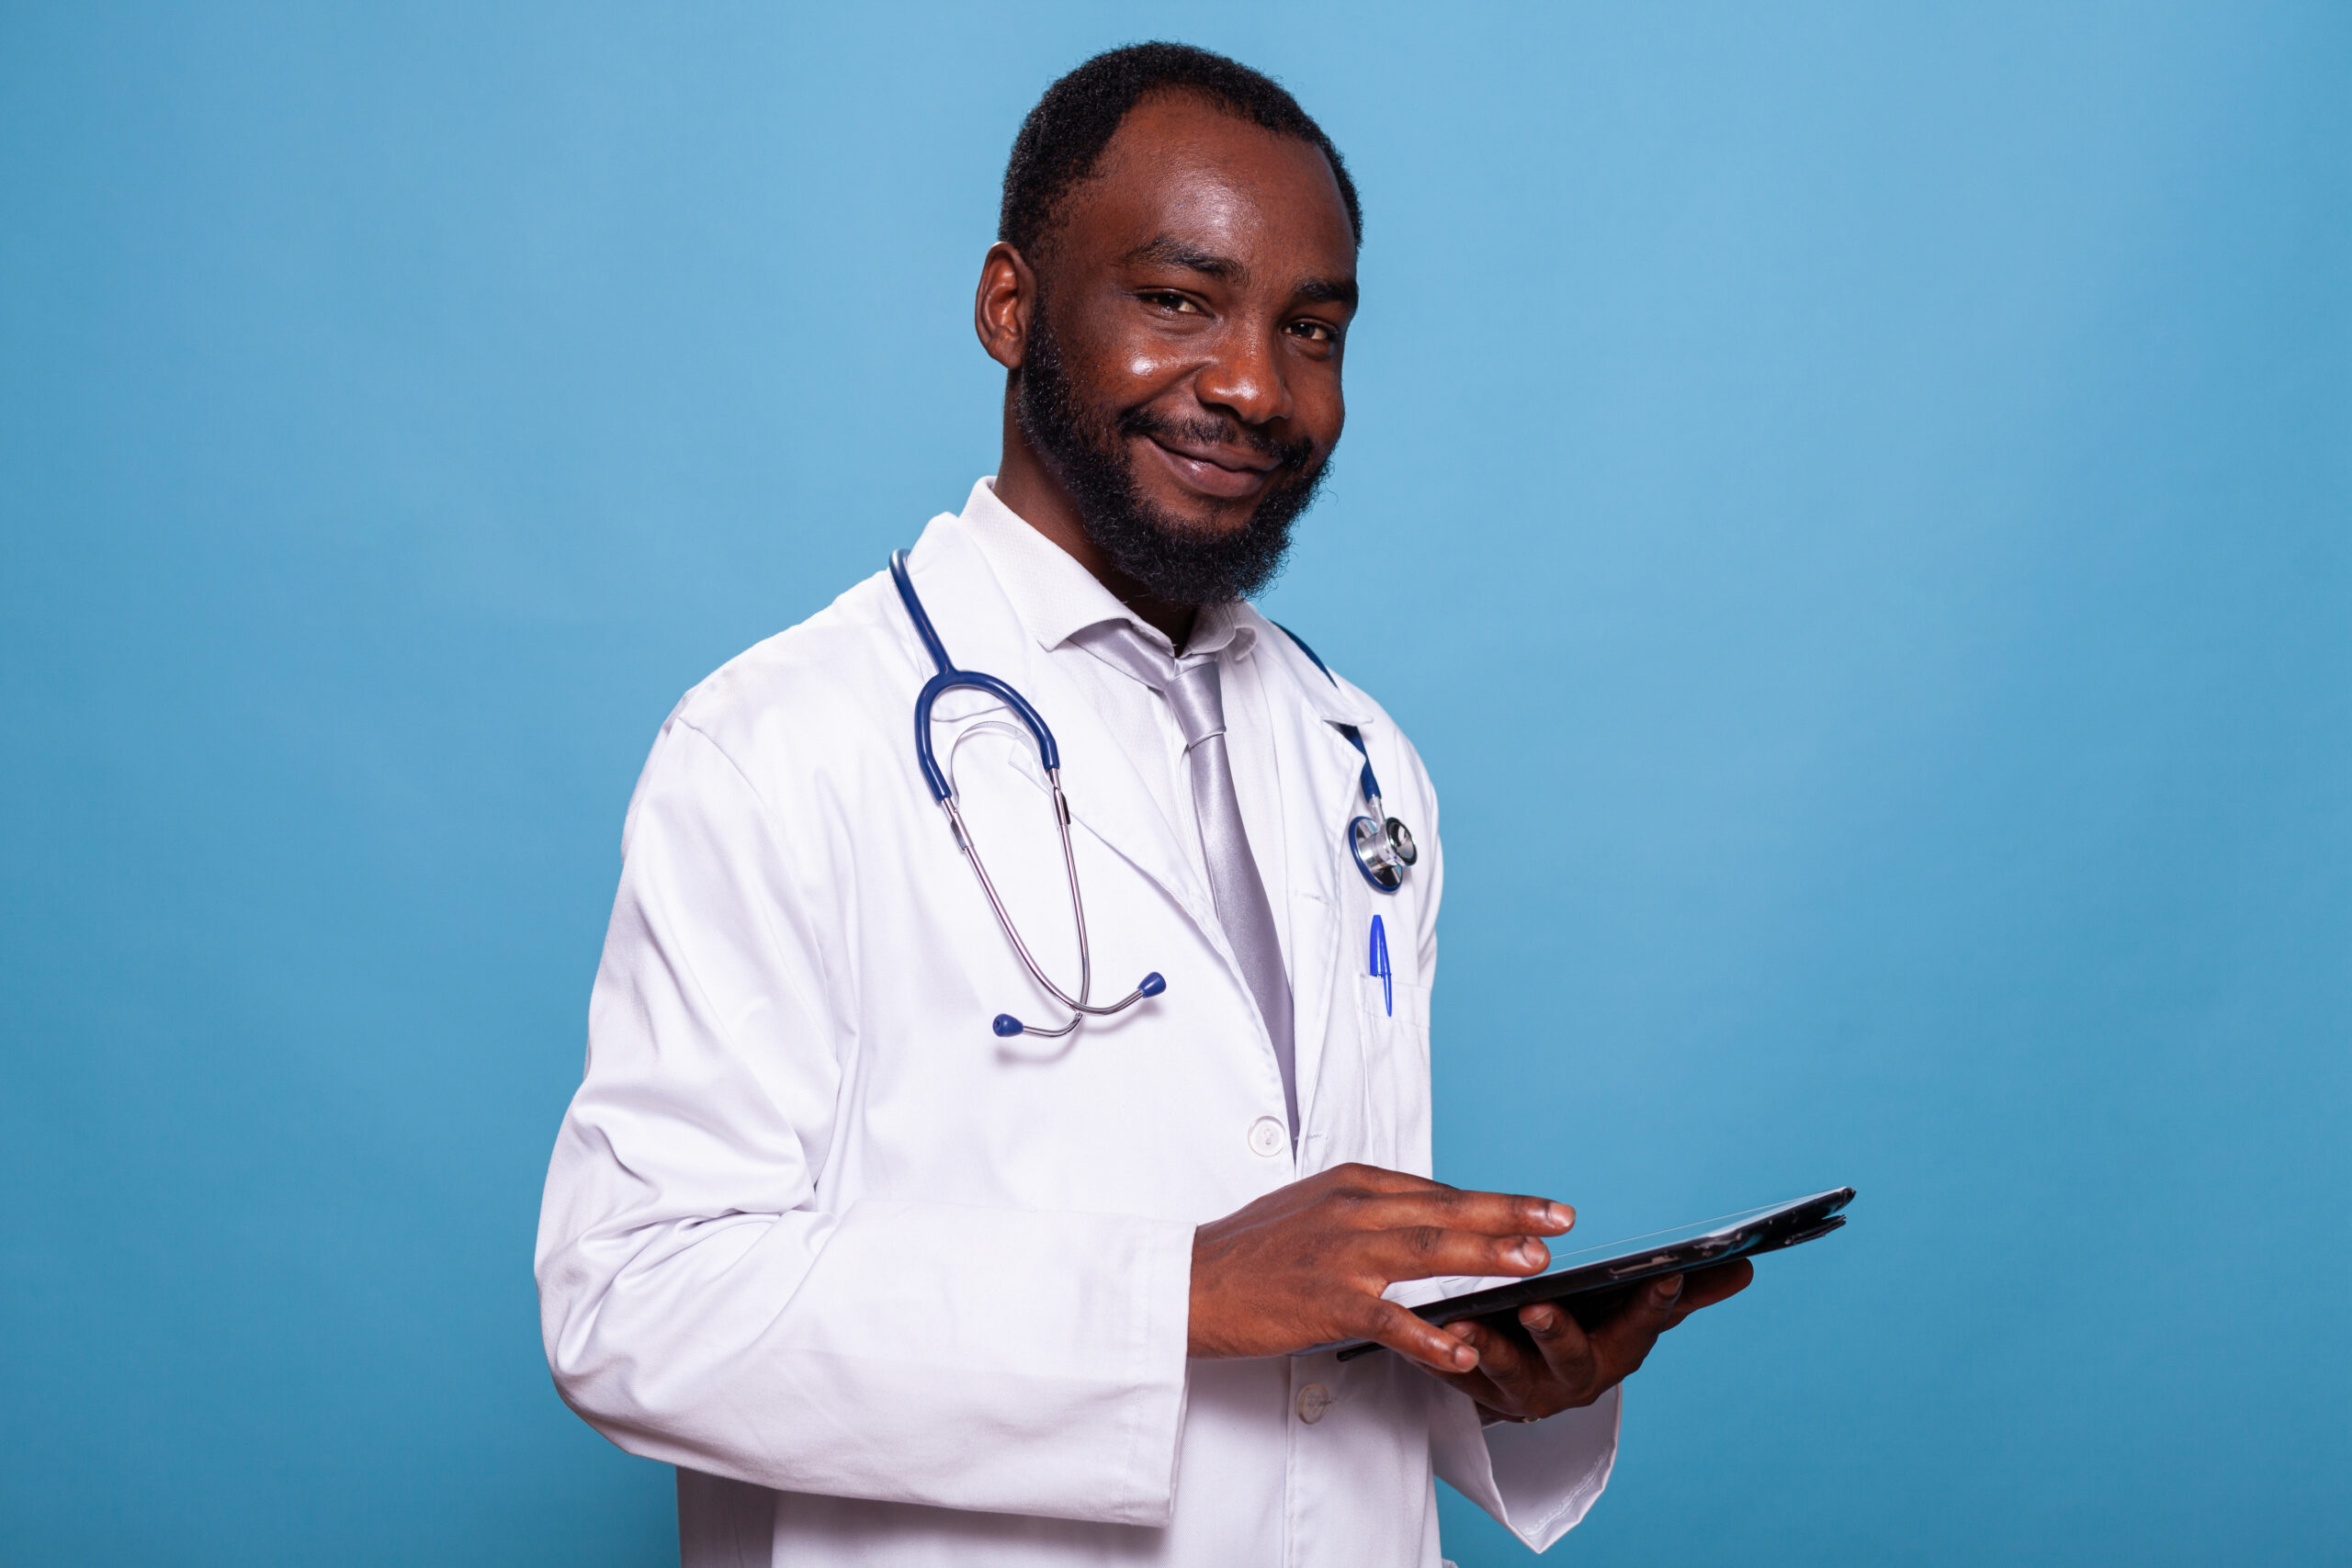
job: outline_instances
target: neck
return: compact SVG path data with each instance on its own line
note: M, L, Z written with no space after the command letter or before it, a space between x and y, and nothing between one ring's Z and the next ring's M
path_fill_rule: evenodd
M1009 397L1004 418L1003 451L995 485L996 497L1017 516L1075 559L1137 616L1167 635L1178 652L1184 649L1196 617L1198 606L1174 604L1149 595L1132 579L1114 569L1086 532L1077 501L1031 446L1019 426Z

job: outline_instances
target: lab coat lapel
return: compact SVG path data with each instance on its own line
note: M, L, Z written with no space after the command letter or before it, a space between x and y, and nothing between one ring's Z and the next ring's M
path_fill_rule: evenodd
M1352 948L1369 933L1351 933L1344 878L1359 875L1343 845L1346 826L1361 810L1358 783L1363 760L1337 728L1344 723L1362 729L1377 719L1374 709L1331 682L1283 631L1251 609L1247 613L1258 622L1258 642L1284 784L1281 793L1283 843L1291 895L1288 912L1295 1029L1295 1064L1302 1112L1302 1162L1308 1170L1322 1168L1324 1150L1313 1142L1321 1130L1316 1098L1336 1010L1352 1005L1347 984L1365 955Z
M1053 731L1059 748L1061 778L1073 819L1174 900L1224 957L1238 984L1239 974L1208 892L1142 777L1086 696L1031 637L975 545L956 531L952 516L934 519L910 555L910 568L927 610L957 667L996 675L1022 692Z

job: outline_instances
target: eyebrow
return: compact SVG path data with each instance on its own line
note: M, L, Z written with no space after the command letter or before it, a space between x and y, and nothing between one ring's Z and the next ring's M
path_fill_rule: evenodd
M1247 283L1249 270L1240 261L1206 251L1171 236L1162 235L1128 252L1123 259L1129 265L1158 265L1187 270L1236 284ZM1359 291L1354 278L1329 278L1308 276L1295 283L1293 291L1297 297L1317 302L1337 304L1352 309L1358 304Z
M1130 264L1165 265L1196 272L1227 281L1239 282L1247 279L1248 268L1235 259L1210 253L1171 236L1162 235L1127 253L1124 260Z
M1358 287L1353 278L1333 279L1309 277L1299 280L1294 287L1294 292L1299 297L1318 302L1339 304L1352 310L1358 303L1359 295Z

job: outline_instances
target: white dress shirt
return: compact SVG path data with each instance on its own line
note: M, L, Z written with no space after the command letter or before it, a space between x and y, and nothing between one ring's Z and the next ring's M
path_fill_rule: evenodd
M996 498L992 477L976 484L961 519L1028 633L1042 649L1057 658L1130 758L1203 878L1207 877L1181 729L1164 696L1089 651L1080 635L1105 622L1122 622L1165 653L1176 652L1169 636L1134 613L1080 563ZM1283 857L1267 850L1280 843L1280 818L1266 695L1252 655L1262 619L1238 603L1204 606L1198 612L1183 652L1216 656L1224 698L1227 742L1243 820L1270 902L1278 911L1287 905Z

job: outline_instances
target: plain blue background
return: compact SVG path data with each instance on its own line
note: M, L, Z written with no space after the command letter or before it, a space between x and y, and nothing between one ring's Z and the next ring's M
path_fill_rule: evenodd
M0 1558L20 1562L653 1564L673 1554L668 1472L613 1451L560 1407L540 1360L528 1260L544 1160L571 1086L634 771L675 695L736 650L822 605L993 466L1000 378L972 343L968 299L1017 118L1051 77L1100 46L1174 32L1282 74L1351 158L1369 215L1348 439L1272 608L1401 717L1444 792L1452 873L1437 1029L1440 1174L1571 1199L1593 1239L1841 1182L1862 1190L1848 1233L1767 1265L1749 1297L1677 1333L1632 1388L1617 1479L1562 1555L1588 1564L2352 1562L2344 1231L2352 885L2352 13L2340 6L1882 6L1142 7L40 9L0 10L0 440L5 1266ZM1449 1495L1447 1550L1467 1566L1523 1554Z

